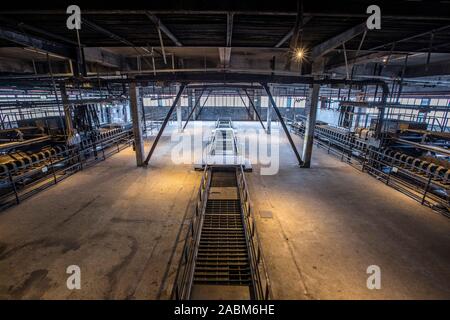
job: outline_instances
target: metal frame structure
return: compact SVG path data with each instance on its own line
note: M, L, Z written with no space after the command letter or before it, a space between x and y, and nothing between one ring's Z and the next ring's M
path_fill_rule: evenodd
M211 72L180 72L176 71L168 73L143 73L135 75L133 78L97 78L71 79L57 80L57 84L66 86L79 87L86 84L96 87L120 86L124 87L126 84L141 85L148 85L148 83L162 82L166 84L175 83L180 84L180 89L177 93L174 101L162 123L150 150L142 164L147 166L155 150L164 130L176 107L186 86L194 86L199 83L206 87L223 86L242 88L248 97L247 88L254 88L253 84L258 83L264 88L269 97L270 102L274 109L298 161L299 165L302 165L304 161L300 155L285 124L280 112L268 87L268 83L288 84L293 85L297 84L318 85L341 85L364 86L373 85L382 89L382 101L378 107L379 111L379 122L377 130L377 134L381 133L382 120L384 116L384 107L389 91L387 84L382 80L376 79L358 80L336 79L319 79L306 76L293 75L292 73L282 74L265 74L242 72L219 72L215 71ZM28 83L28 80L20 79L10 80L10 85L16 84L18 85ZM53 79L47 79L41 84L51 87L53 83ZM255 107L249 99L263 127L262 121ZM206 102L206 100L197 114L200 115ZM192 114L184 125L184 129L192 116ZM135 133L135 137L138 141L140 137ZM198 100L197 108L200 103Z
M199 105L201 98L202 97L205 90L205 88L204 87L200 94L198 98L195 102L194 106L193 106L183 127L183 131L185 129L190 119L195 111L196 107Z
M249 102L253 109L260 123L264 130L266 130L266 129L260 116L253 101L248 92L247 89L244 88L243 91L244 91L246 95L249 100Z
M319 79L308 77L303 77L288 75L266 75L246 73L208 72L204 73L190 72L181 72L179 73L170 73L138 75L132 79L126 79L125 82L136 82L161 81L177 83L181 83L180 89L153 143L150 151L143 164L147 165L172 114L185 87L192 83L201 82L226 83L231 86L234 83L260 83L268 95L271 103L282 125L284 131L295 154L299 165L302 166L304 162L298 151L280 112L266 83L302 84L319 85L334 85L338 84L363 86L374 85L382 88L382 100L378 107L380 120L377 127L377 135L381 134L382 121L384 116L384 110L389 91L387 84L384 81L376 79L360 80L335 79ZM121 79L115 81L124 82ZM103 81L111 81L107 79ZM313 125L315 124L315 119Z
M177 105L183 91L186 86L186 84L182 83L184 84L181 84L180 88L172 105L167 115L164 120L158 133L144 162L144 165L148 165L149 162L157 145L162 134L174 110Z
M265 127L259 114L252 100L245 89L244 90L245 94L246 92L247 97L249 100L249 104L252 108L260 123L263 129L265 130ZM250 108L246 106L245 102L239 89L238 92L238 93L241 100L243 104L247 110L250 118L251 118Z
M298 151L286 125L280 112L278 108L267 84L265 83L262 84L269 97L271 103L279 119L283 129L295 154L296 157L299 165L301 166L303 163L303 161Z

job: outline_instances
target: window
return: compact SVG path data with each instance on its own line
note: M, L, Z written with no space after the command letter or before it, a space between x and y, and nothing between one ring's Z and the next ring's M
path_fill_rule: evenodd
M261 107L267 107L268 105L268 101L269 101L267 96L261 96Z
M429 106L430 104L430 99L426 98L422 98L420 102L420 105L423 106Z
M188 96L184 96L184 94L181 98L181 106L187 107L188 105L189 107L189 101Z

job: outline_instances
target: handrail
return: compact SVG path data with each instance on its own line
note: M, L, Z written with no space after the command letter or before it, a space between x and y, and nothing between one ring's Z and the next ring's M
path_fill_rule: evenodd
M42 189L58 182L68 176L90 165L98 162L130 145L132 140L131 130L115 132L109 136L101 138L95 141L85 139L85 143L78 148L57 147L39 152L40 156L34 160L22 161L20 165L13 164L11 168L4 165L0 165L7 169L0 173L0 181L8 181L10 190L5 188L0 195L0 210L14 204L18 204L22 198L26 198L31 195ZM100 153L100 156L95 157L91 157L94 146L101 148L94 150ZM10 199L12 195L15 199ZM47 155L45 158L43 154Z
M315 135L320 139L315 139L314 143L328 150L327 152L346 160L352 167L377 177L379 180L414 199L439 211L439 208L450 208L447 198L432 192L434 190L450 190L446 177L441 177L439 172L428 171L427 169L419 166L413 166L412 163L389 154L387 149L377 150L367 145L361 144L360 140L353 136L348 139L344 139L318 131ZM292 127L295 133L303 137L304 131L304 126L293 124ZM359 152L359 155L354 156L353 151ZM441 211L444 215L448 216L445 211ZM320 140L325 138L328 142Z
M185 243L182 252L182 258L181 256L171 296L172 299L181 300L189 299L191 292L195 267L195 264L202 225L208 197L208 191L211 180L211 175L207 164L204 169L197 197L195 212L190 223L188 232L185 239Z
M189 299L190 297L199 243L208 197L208 192L211 181L211 172L208 166L205 166L197 197L195 212L193 216L186 236L184 245L171 296L172 299L181 300ZM251 211L251 204L247 184L242 166L238 167L236 173L236 177L239 191L242 218L244 227L250 266L252 277L253 298L257 300L268 300L272 298L271 287L262 251L262 247L259 239L254 218Z
M259 300L268 300L272 298L271 287L263 255L262 248L256 228L256 224L252 212L250 198L248 188L242 164L237 170L237 179L240 195L242 214L244 225L250 265L252 276L252 280L254 299Z

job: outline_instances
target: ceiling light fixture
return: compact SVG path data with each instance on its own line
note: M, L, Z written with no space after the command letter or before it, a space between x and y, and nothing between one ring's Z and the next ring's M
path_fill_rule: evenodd
M294 59L297 61L301 61L305 59L306 57L306 52L305 48L300 47L296 49L295 48L294 55Z
M296 60L300 61L304 59L305 55L305 49L303 48L297 48L295 51L295 55L294 55Z

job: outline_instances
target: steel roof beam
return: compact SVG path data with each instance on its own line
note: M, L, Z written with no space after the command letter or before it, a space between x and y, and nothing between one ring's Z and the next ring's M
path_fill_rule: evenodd
M182 44L174 34L165 26L157 16L147 11L145 11L145 15L161 30L164 34L174 42L176 46L180 47L183 46Z
M431 33L436 33L450 28L450 25L447 25L442 27L436 28L432 30L420 33L421 34L416 34L397 40L381 45L380 45L367 50L375 50L383 48L390 47L395 44L401 42L413 40L413 39L427 35Z
M34 26L20 22L5 16L1 15L0 16L0 20L15 26L16 28L23 29L38 33L50 38L56 39L57 40L62 41L68 44L77 46L78 44L77 42L62 36L55 34Z
M227 13L227 24L226 43L226 47L231 47L232 39L233 27L234 13Z
M311 51L311 55L312 59L316 59L323 56L336 48L340 46L344 43L363 33L367 30L366 21L353 27L313 47Z
M281 47L282 45L294 35L295 29L295 25L274 47L277 48ZM312 16L306 16L308 17L304 17L303 20L302 24L300 27L300 31L302 31L304 26L312 19Z

